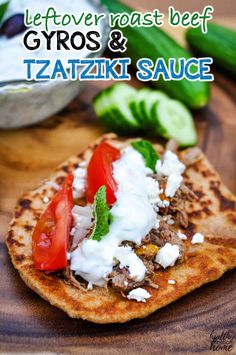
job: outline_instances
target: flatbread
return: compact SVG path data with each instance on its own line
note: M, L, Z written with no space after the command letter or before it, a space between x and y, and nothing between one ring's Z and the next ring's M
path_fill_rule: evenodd
M44 182L36 189L26 194L18 201L13 219L10 225L6 240L7 245L12 262L26 284L43 298L55 306L65 311L70 317L85 319L97 323L125 322L132 319L145 317L160 308L172 302L204 284L218 279L226 271L236 266L236 212L236 199L227 189L204 155L202 154L199 161L187 169L185 181L199 197L199 202L187 205L190 218L190 225L187 231L189 239L186 243L186 259L183 263L167 269L156 272L153 281L160 287L157 289L145 287L152 296L146 303L140 303L126 299L111 288L107 289L96 287L90 291L84 291L67 284L61 279L55 275L37 271L33 266L31 240L33 231L36 224L46 207L42 199L46 196L52 198L56 192L55 188ZM80 154L72 157L58 168L52 176L47 180L60 185L67 174L75 169L80 161L88 160L99 141L91 145ZM191 236L195 231L202 232L207 240L202 244L191 244ZM117 139L115 135L106 135L100 139L110 141L114 146L124 147L129 141L122 142ZM176 280L176 285L167 284L169 279ZM161 146L156 146L158 152L164 151ZM186 150L180 154L184 157Z

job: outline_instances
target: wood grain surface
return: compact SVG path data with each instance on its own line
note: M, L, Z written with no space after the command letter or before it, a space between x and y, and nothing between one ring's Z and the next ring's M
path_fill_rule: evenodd
M92 354L119 354L123 353L168 354L189 354L197 352L210 355L210 335L213 330L217 331L230 330L235 332L236 318L236 293L235 288L236 272L232 271L226 274L218 281L205 286L143 320L136 320L120 325L96 325L83 321L71 319L61 311L51 306L25 286L11 265L4 242L4 237L16 200L23 192L36 186L43 179L60 163L69 156L77 152L105 131L97 120L91 107L91 99L101 88L110 83L89 83L82 94L77 98L62 112L37 126L9 132L0 131L0 264L1 272L0 295L0 353L37 353L42 352ZM212 86L212 96L210 104L204 109L194 113L199 135L199 144L218 171L229 188L236 194L236 83L221 73L216 73L216 81ZM231 353L236 353L235 347ZM139 85L133 80L134 85Z

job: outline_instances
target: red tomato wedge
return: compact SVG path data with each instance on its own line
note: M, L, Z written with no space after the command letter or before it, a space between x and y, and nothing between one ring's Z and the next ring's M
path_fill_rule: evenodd
M116 200L115 193L117 189L117 185L113 177L112 172L112 166L113 162L119 159L121 155L120 151L106 142L101 142L95 150L92 156L88 166L87 173L87 187L86 192L87 202L93 203L95 195L100 187L104 185L106 186L107 204L113 204Z
M72 217L73 197L72 193L73 175L69 175L66 179L58 192L55 196L38 222L33 233L32 242L33 258L36 269L52 272L63 269L67 266L67 252L69 236L69 233L72 226Z

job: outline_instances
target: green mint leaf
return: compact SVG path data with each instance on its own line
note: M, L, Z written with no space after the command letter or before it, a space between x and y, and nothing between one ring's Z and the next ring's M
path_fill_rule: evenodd
M0 5L0 24L4 16L6 11L7 11L9 4L10 1L7 1L5 2Z
M141 140L132 143L133 148L137 150L143 157L148 168L152 169L153 172L155 172L155 169L156 163L159 158L159 157L156 151L153 146L149 141L145 140Z
M101 241L102 237L106 235L109 231L109 229L110 211L106 201L106 186L102 185L104 186L100 187L95 196L94 201L94 205L95 225L93 231L91 235L91 239L99 241Z

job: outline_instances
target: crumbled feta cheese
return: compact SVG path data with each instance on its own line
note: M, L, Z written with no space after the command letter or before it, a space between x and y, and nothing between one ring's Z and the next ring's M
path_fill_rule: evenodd
M174 285L176 282L175 280L168 280L168 284Z
M126 297L130 300L136 300L138 302L143 302L145 303L147 299L151 297L151 294L144 289L142 288L136 288L129 292L128 296Z
M165 191L165 195L168 197L173 197L180 186L182 182L182 176L181 176L185 169L185 165L181 162L179 160L176 154L168 150L167 150L165 154L164 155L163 161L159 160L157 161L156 168L157 174L160 175L166 176L168 177L167 181L167 185Z
M204 237L201 233L197 233L193 235L192 240L192 244L200 244L204 242Z
M43 197L43 202L46 204L48 204L50 200L48 200L50 199L46 196Z
M144 279L146 271L146 267L142 261L132 249L130 246L120 246L122 247L118 247L118 248L115 255L116 258L120 263L119 267L122 269L123 268L128 267L129 271L130 277L136 281L141 281Z
M47 185L53 188L57 191L61 190L60 189L60 186L56 183L52 181L46 181L46 185Z
M172 219L168 219L167 222L168 225L172 225L176 222Z
M182 176L177 174L173 174L169 176L167 180L167 183L165 191L165 195L168 197L174 197L174 196L176 192L179 188L183 180Z
M158 212L159 208L164 208L169 207L170 203L168 200L162 200L159 195L163 193L163 189L161 189L157 180L152 178L152 177L147 176L149 177L146 177L146 186L148 199L151 204L154 205L154 209Z
M159 229L160 224L160 220L158 219L157 219L155 228L158 229Z
M86 184L86 177L87 173L86 169L79 167L74 171L73 194L73 198L75 199L84 197Z
M124 281L124 286L128 286L128 281Z
M182 240L187 240L187 236L184 234L179 230L178 229L177 236Z
M177 155L172 152L168 150L167 150L164 155L163 163L161 160L157 160L156 166L156 170L159 175L170 176L174 174L179 174L181 175L185 170L185 165L178 159Z
M93 289L93 285L90 281L87 286L87 290L92 290Z
M158 252L156 256L155 261L159 264L164 268L166 268L170 266L173 266L180 255L179 251L179 247L176 245L171 245L170 243L166 243Z
M166 200L161 200L161 199L157 202L157 206L160 208L164 208L169 207L170 203L170 202Z

